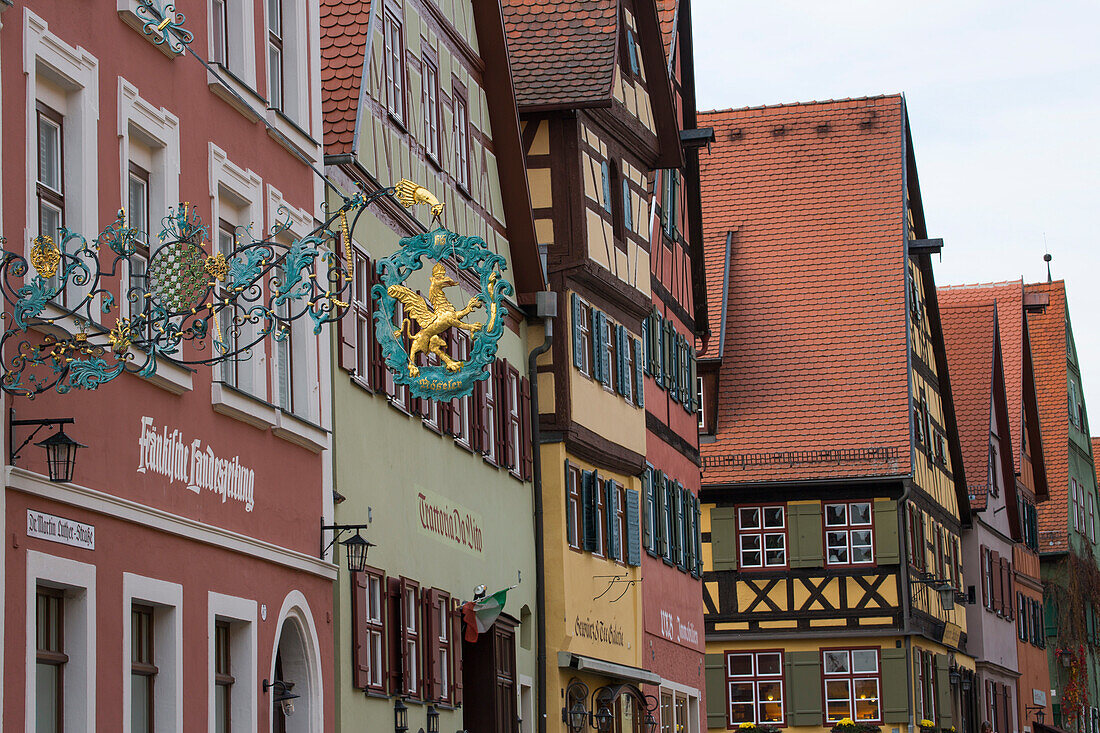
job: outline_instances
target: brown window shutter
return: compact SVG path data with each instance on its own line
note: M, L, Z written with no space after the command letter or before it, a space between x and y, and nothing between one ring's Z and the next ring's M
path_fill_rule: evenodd
M487 387L485 379L475 383L471 413L471 437L474 451L483 453L487 451L489 442L487 404Z
M439 632L437 615L434 611L438 602L438 597L436 589L427 589L422 592L420 600L421 616L423 620L421 628L422 634L421 641L422 663L419 667L422 671L422 682L423 700L437 700L439 696L438 645Z
M493 363L495 384L495 417L496 421L495 440L496 465L507 467L509 442L508 437L509 404L507 375L508 371L506 360L498 359Z
M352 629L353 633L353 678L355 688L366 689L369 685L369 671L368 632L365 627L369 608L368 589L368 575L363 572L353 573L352 615L353 619Z
M381 343L375 334L376 324L374 314L382 311L372 297L371 302L371 322L369 330L371 334L369 348L369 383L371 388L377 392L383 392L385 388L385 381L386 367L383 356ZM383 284L377 268L377 261L371 264L370 271L371 275L370 280L372 284L377 285Z
M981 567L981 604L989 609L989 574L986 569L986 558L989 554L989 548L982 544L980 557Z
M358 331L356 319L353 313L349 313L350 308L342 308L337 311L338 318L337 323L339 350L339 367L350 373L354 373L357 367L357 339ZM344 242L342 235L338 234L335 239L339 271L346 274L353 268L355 253L354 249ZM355 295L353 281L346 292L346 299L350 301Z
M993 588L993 603L992 610L999 611L1003 608L1002 587L1002 583L1003 577L1001 573L1001 566L999 553L995 551L991 551L991 571L993 575L991 579Z
M1005 617L1011 617L1012 606L1011 583L1009 564L1006 557L1001 557L1001 567L1002 603L1002 612Z
M452 606L451 617L452 627L451 631L452 659L452 704L459 707L462 703L463 677L463 629L461 603L458 599L451 599Z
M531 423L531 392L529 379L525 377L520 380L520 390L521 408L520 412L521 468L521 474L524 480L531 480L533 476L533 453Z
M401 593L403 585L400 579L395 577L391 577L386 580L387 612L386 642L388 647L386 677L388 681L388 687L390 695L399 695L404 692L401 688L402 666L405 633L402 614Z

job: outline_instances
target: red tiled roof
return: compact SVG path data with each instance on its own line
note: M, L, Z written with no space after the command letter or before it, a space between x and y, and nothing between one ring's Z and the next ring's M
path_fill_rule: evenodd
M672 40L675 35L675 25L677 18L677 12L680 4L680 0L657 0L658 15L664 47L666 62L670 53Z
M1011 430L1015 470L1019 473L1022 454L1023 388L1024 311L1023 294L1023 281L970 285L944 286L937 289L939 303L941 308L967 305L996 303L998 310L998 324L1001 337L1001 346ZM952 384L955 385L955 369L951 363ZM985 475L984 470L976 476Z
M1093 454L1095 457L1100 449L1100 437L1092 437L1090 440ZM1100 484L1100 463L1097 463L1094 467L1097 477L1098 484Z
M939 306L963 460L964 475L968 476L971 486L983 486L988 469L990 438L990 408L993 397L993 380L997 331L997 310L994 300L983 304L959 306L946 305L941 299ZM983 510L986 505L986 491L970 491L972 510Z
M1025 293L1046 293L1051 300L1045 311L1028 313L1027 318L1035 366L1038 401L1049 487L1049 500L1039 505L1038 514L1040 549L1042 553L1068 550L1069 430L1067 404L1066 305L1064 280L1050 283L1025 284Z
M713 126L717 140L701 158L703 233L710 323L721 324L722 289L727 233L733 231L725 351L719 378L720 399L716 441L702 446L705 484L859 476L899 476L911 473L905 264L902 223L904 150L902 98L896 96L701 113L698 126ZM722 462L719 457L830 450L853 451L832 461L817 452L782 463L773 458ZM704 358L718 354L716 338L701 351ZM861 451L885 448L887 459Z
M612 93L618 25L618 0L502 0L517 105L521 107L578 106L609 99Z
M322 104L324 128L324 146L326 154L353 153L354 135L368 34L371 0L321 0Z

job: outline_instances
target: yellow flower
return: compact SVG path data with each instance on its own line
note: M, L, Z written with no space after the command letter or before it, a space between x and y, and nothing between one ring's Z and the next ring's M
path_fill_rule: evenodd
M744 722L739 725L739 729L752 729L756 727L754 723L748 722Z
M921 728L934 728L936 724L932 721L927 719L921 719L918 724Z

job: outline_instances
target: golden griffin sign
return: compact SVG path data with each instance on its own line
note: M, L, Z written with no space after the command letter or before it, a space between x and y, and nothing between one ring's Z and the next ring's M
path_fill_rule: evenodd
M379 263L382 284L374 286L372 294L380 306L375 313L375 331L387 366L394 374L394 382L406 385L414 397L447 400L471 394L476 382L488 378L486 366L495 359L499 339L503 332L505 311L502 301L514 292L512 285L500 277L507 264L502 255L490 251L486 242L480 237L463 237L442 227L427 233L402 239L399 250ZM479 291L459 310L452 303L444 291L459 284L448 275L444 264L449 259L458 272L467 271L478 277ZM425 189L403 179L396 188L397 198L407 206L419 203L429 204L436 219L444 206ZM467 331L472 338L466 361L458 361L448 352L446 334L452 328ZM412 273L422 269L424 257L433 261L427 300L403 284ZM484 307L486 314L484 322L467 323L464 319Z

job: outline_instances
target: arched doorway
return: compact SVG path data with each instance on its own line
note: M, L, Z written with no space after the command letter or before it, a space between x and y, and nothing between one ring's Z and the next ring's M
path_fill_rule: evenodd
M318 733L323 729L321 677L318 643L311 616L303 596L295 590L286 600L280 616L280 622L272 669L272 685L268 690L268 701L272 733ZM298 696L283 703L278 698L290 695ZM284 683L277 686L276 681Z

